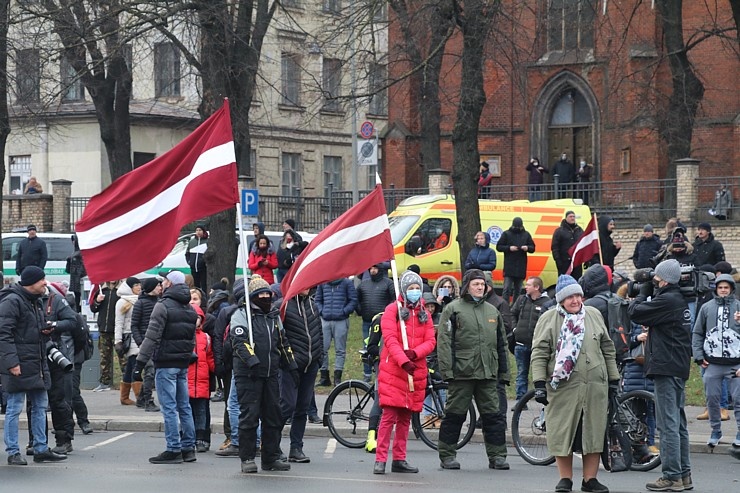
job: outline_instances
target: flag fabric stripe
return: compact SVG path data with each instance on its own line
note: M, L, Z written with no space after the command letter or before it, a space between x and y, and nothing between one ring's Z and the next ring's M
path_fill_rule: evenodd
M97 283L125 278L153 267L167 255L176 241L181 228L191 222L232 207L239 201L235 156L228 101L173 149L123 176L90 200L81 218L75 226L88 276L92 282Z
M126 235L133 229L138 229L161 217L179 206L186 188L200 176L224 166L231 166L235 161L233 141L205 151L198 159L189 175L141 205L116 218L109 220L86 231L78 233L78 241L82 249L89 249L97 247ZM213 179L211 174L209 181Z
M586 228L586 229L574 246L569 251L571 263L565 274L570 274L576 266L580 265L588 261L595 255L599 255L599 233L596 224L596 217L593 215Z
M375 264L393 258L393 248L381 185L376 185L375 189L358 203L329 225L313 239L288 272L281 284L281 289L284 295L281 310L283 314L287 301L302 291L329 281L357 274Z

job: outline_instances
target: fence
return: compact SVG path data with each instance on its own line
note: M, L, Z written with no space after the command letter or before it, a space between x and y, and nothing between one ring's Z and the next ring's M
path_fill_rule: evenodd
M89 197L69 197L70 221L71 226L74 231L74 225L81 217L83 212L89 201Z
M722 177L700 178L696 179L696 186L698 190L698 195L697 206L694 211L692 219L700 221L707 221L713 216L719 219L736 219L740 218L738 214L740 207L733 199L734 194L740 190L740 177L736 176L730 177Z

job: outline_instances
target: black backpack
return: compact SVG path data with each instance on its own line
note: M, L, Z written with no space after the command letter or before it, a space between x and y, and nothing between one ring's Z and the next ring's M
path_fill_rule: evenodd
M73 331L73 337L75 350L75 354L79 354L82 350L84 357L84 361L87 361L91 359L94 351L94 344L92 336L85 318L81 314L77 313L76 314L79 330Z
M632 326L628 311L629 303L628 301L612 293L608 296L601 293L595 297L600 298L606 301L608 318L607 328L616 350L616 359L619 364L629 355L630 347L630 338Z

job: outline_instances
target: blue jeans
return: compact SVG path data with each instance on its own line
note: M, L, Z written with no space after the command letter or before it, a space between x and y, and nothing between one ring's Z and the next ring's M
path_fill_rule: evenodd
M517 367L517 372L515 384L516 386L516 399L518 400L526 394L528 390L528 378L530 366L531 352L531 348L518 344L515 347L515 352L514 354Z
M723 379L721 384L720 407L723 409L729 409L729 392L728 383L729 379ZM705 368L700 367L700 373L703 381L705 373ZM705 399L706 397L706 382L705 384Z
M516 300L517 297L521 292L523 280L522 278L518 278L507 276L505 276L504 280L504 284L503 288L502 295L507 304L510 304L512 300Z
M231 425L231 444L235 446L239 446L239 438L238 427L240 408L238 399L235 379L232 372L230 389L227 401L227 409L229 416L229 421Z
M281 371L281 376L282 382L281 387L280 400L283 423L288 419L292 419L290 427L290 444L291 448L302 448L309 408L314 394L314 386L319 367L318 362L314 362L301 373L299 384L297 388L289 371Z
M334 370L343 370L345 361L346 347L349 325L349 319L337 320L325 320L321 318L322 324L324 349L323 353L324 359L320 370L328 370L329 360L328 354L332 339L334 339L336 357L334 365Z
M734 410L737 426L737 431L740 432L740 395L740 379L732 377L737 369L738 365L728 365L710 364L703 372L703 381L705 389L706 400L709 417L709 423L713 431L721 432L721 413L720 408L727 409L727 384L731 385L733 398L735 405ZM723 406L720 402L724 399L725 402Z
M12 393L7 393L7 407L4 426L4 441L8 455L13 455L20 452L18 443L19 429L19 418L26 397L27 395L32 407L31 414L31 429L34 439L33 447L35 453L41 453L48 449L47 443L46 426L47 422L46 411L48 404L48 396L46 390L41 389L24 392Z
M189 401L188 382L188 368L157 368L155 376L156 387L160 402L160 407L164 420L164 428L167 451L177 452L185 449L195 449L195 430L192 412ZM180 438L180 427L182 431L182 442Z
M656 416L657 426L660 438L660 454L662 466L663 477L673 480L679 480L690 473L689 438L687 427L687 421L684 408L685 402L685 380L677 377L654 375L654 385L656 404Z
M530 202L537 201L541 200L542 196L541 189L541 185L529 185L529 200Z

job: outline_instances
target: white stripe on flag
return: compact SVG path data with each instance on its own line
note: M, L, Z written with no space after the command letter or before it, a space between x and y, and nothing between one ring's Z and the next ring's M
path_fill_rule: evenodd
M576 248L574 251L572 258L576 259L575 258L577 253L587 247L593 242L598 240L598 231L595 230L580 239Z
M185 189L194 179L208 172L223 166L228 166L236 161L233 140L205 151L197 159L189 175L143 204L110 221L101 224L87 231L77 233L80 249L92 249L113 241L143 227L173 210L179 206Z
M351 226L338 231L325 239L320 243L305 257L293 276L293 280L297 278L302 270L307 267L314 261L320 257L336 249L349 245L361 242L374 237L380 234L385 230L389 228L387 216L384 214L368 221Z

